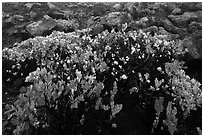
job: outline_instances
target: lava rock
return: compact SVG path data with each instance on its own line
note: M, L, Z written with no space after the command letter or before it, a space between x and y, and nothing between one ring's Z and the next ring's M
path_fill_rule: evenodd
M105 24L109 26L116 26L126 23L130 22L132 20L131 15L125 12L112 12L106 15L101 18L101 23L104 24Z
M202 10L202 2L185 2L181 3L179 7L184 10L187 11L197 11Z
M72 16L73 12L70 10L65 10L67 11L63 10L62 10L58 7L50 2L47 2L47 4L49 8L49 10L47 16L48 14L51 18L56 19L68 19L71 14Z
M107 13L113 11L113 7L107 4L100 2L102 3L98 3L94 4L95 5L91 8L92 10L93 16L102 16Z
M66 33L72 32L76 30L78 28L79 24L73 20L67 20L57 19L59 20L54 19L54 20L57 24L56 25L53 29L54 30L59 31L63 32L62 31Z
M137 22L136 20L134 24L136 26L134 27L141 28L145 28L149 27L149 22L150 22L148 18L149 17L144 17L140 18Z
M29 10L31 10L32 7L34 3L26 3L24 6Z
M140 20L141 23L145 23L149 21L148 17L142 17Z
M118 4L118 3L114 5L114 9L117 11L122 11L123 7L122 8L121 4Z
M167 31L170 33L175 34L179 34L180 38L184 38L187 34L187 29L183 28L180 28L173 25L173 24L169 19L165 18L156 18L158 19L154 19L156 20L155 23L156 25L157 23L158 27L162 27Z
M186 59L184 60L195 59L199 59L201 58L202 60L202 38L200 38L197 36L198 37L194 36L186 36L182 41L182 42L181 46L188 49L188 53L186 53L187 55L185 56L189 58L190 59Z
M31 12L29 14L31 19L34 20L38 17L38 13L33 11L29 11Z
M31 20L33 21L37 21L42 19L46 13L49 8L48 7L46 4L47 3L27 3L27 5L26 4L23 6L27 6L29 14L30 14Z
M188 29L189 32L194 33L192 32L202 31L202 23L197 22L195 21L194 21L190 23Z
M184 26L188 25L191 21L195 21L199 20L199 14L201 13L197 12L185 12L184 14L180 15L169 15L168 18L174 23L178 26Z
M135 9L135 3L131 2L129 2L124 5L124 9L123 10L133 15L135 11L134 7Z
M91 28L90 34L91 36L95 36L103 31L104 29L103 25L99 24Z
M171 14L174 15L179 15L183 14L183 11L179 8L175 8L172 12Z
M151 26L147 28L142 31L147 32L156 33L158 31L158 27L156 26Z
M26 27L27 31L33 36L38 36L43 35L43 34L48 32L56 26L58 24L54 21L55 20L51 18L47 15L45 15L43 19L37 22L34 22L30 24Z
M90 28L98 24L100 24L101 20L100 21L100 16L95 16L97 17L91 16L87 21L86 23L88 28L89 26Z
M174 34L170 33L163 28L164 27L159 27L158 30L157 34L162 35L166 35L166 40L174 40L179 38L179 34Z

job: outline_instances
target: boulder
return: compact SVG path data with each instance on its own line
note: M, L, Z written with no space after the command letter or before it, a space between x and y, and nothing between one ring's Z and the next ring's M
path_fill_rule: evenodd
M159 27L158 30L157 34L162 35L166 35L166 39L169 40L174 40L179 38L179 34L174 34L170 33L163 28L164 27Z
M123 10L131 15L134 20L137 19L148 16L149 15L150 15L154 14L154 11L147 8L148 6L148 4L144 2L139 2L135 3L137 2L133 3L134 2L129 2L124 5L124 9Z
M38 13L33 11L29 11L31 12L29 14L31 19L34 20L38 17Z
M169 10L166 3L159 2L155 2L155 3L150 5L149 8L149 9L153 11L155 16L160 17L165 17L167 14L165 10Z
M158 27L156 26L151 26L145 29L143 29L144 32L148 32L155 33L158 31Z
M23 5L29 10L31 10L33 8L41 8L39 7L43 5L40 3L35 2L34 4L33 2L31 3L29 2Z
M175 8L172 12L171 14L174 15L179 15L183 14L183 11L179 8Z
M199 31L202 31L202 23L201 23L194 21L190 23L188 27L188 31L191 33Z
M149 21L148 17L142 17L140 20L141 23L147 23Z
M9 17L9 18L4 20L5 22L13 25L19 24L23 22L24 20L24 16L15 14L15 15Z
M48 14L51 18L56 19L67 19L74 13L70 10L65 10L67 11L63 10L62 10L58 7L50 2L47 3L47 4L49 8L49 10L47 16Z
M202 10L202 2L197 2L199 3L195 4L195 6L194 6L196 10Z
M156 24L158 24L158 27L162 27L167 31L173 34L179 34L180 38L184 38L187 34L187 29L183 28L181 28L174 26L170 20L166 18L157 18L156 20Z
M95 25L97 26L92 27L89 33L91 36L95 36L103 31L104 29L103 25L99 24Z
M107 13L113 11L113 7L111 5L103 3L104 2L99 2L95 4L94 5L91 9L91 10L93 14L93 16L102 16Z
M56 21L56 25L53 29L58 31L62 31L66 33L72 32L76 30L79 26L79 24L74 20L68 20L58 19L54 19L55 23Z
M56 9L51 9L50 11L49 9L48 15L54 19L68 19L70 15L71 16L73 13L73 12L69 10L65 11Z
M26 3L24 6L29 10L31 10L32 7L34 3Z
M57 24L55 20L51 18L47 15L45 15L43 19L37 22L34 22L30 24L26 27L27 31L33 36L39 36L44 34L48 32L54 28Z
M116 11L122 11L123 9L122 5L118 3L113 6Z
M185 11L197 11L202 10L202 2L182 2L179 7Z
M95 16L97 17L92 16L87 20L86 25L87 23L87 27L91 27L95 26L95 25L100 23L101 19L100 21L100 16Z
M188 49L188 51L187 55L188 59L185 60L194 59L202 59L202 34L201 36L197 35L198 36L186 36L182 41L181 47L182 46Z
M189 22L194 21L198 21L200 17L199 14L201 13L197 12L185 12L184 14L180 15L169 15L168 18L174 23L178 26L185 26L189 24Z
M47 12L49 9L47 5L45 4L47 3L26 3L24 6L26 7L29 13L30 17L32 21L37 21L42 19L45 14L47 14Z
M128 25L128 30L137 30L140 26L139 25L139 21L131 21Z
M142 17L142 19L141 17L139 21L135 21L135 25L139 28L145 28L149 27L149 22L150 22L148 17Z
M155 3L150 5L149 8L154 10L158 12L164 12L166 14L171 13L176 7L176 3L172 2L155 2Z
M104 24L108 25L109 26L114 26L112 27L117 26L125 23L129 23L132 19L131 15L125 12L112 12L106 15L101 18L101 23Z
M135 3L131 2L129 2L125 4L123 10L133 15L135 11L134 7L135 9Z

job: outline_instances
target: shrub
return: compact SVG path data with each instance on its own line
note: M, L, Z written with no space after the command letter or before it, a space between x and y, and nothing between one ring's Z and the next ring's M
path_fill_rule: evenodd
M148 128L148 134L159 134L160 131L172 134L176 133L178 125L189 116L191 110L196 110L197 107L201 107L201 94L200 83L195 80L188 77L182 69L182 64L176 58L184 54L186 50L181 48L178 41L168 41L164 39L162 35L151 36L150 34L139 31L133 31L123 32L125 31L111 32L105 31L98 35L92 39L85 31L83 36L76 33L65 33L55 31L50 36L44 37L38 37L21 42L15 47L11 49L3 49L3 60L13 60L14 64L20 66L17 71L21 70L22 64L25 60L35 60L37 66L35 71L29 73L26 77L26 82L31 82L19 96L14 105L7 105L7 111L5 113L15 127L14 134L31 134L35 133L40 134L113 134L113 130L122 127L122 123L118 123L118 116L124 114L123 109L138 106L145 110L147 118L145 123Z

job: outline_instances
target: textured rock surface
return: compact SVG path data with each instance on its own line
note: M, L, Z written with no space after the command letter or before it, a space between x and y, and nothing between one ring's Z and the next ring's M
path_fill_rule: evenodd
M174 15L181 15L183 13L181 9L179 8L175 8L172 12L171 14Z
M193 33L198 31L202 31L202 23L200 23L198 22L194 21L190 23L188 28L189 32Z
M108 14L101 18L102 25L103 24L105 24L111 26L116 26L121 24L130 22L131 20L131 15L125 12L112 12Z
M183 39L182 46L187 48L188 50L188 54L190 55L189 59L193 58L194 59L202 59L202 37L200 36L188 36Z
M169 15L168 18L174 23L179 26L183 26L188 24L188 23L192 21L196 21L199 20L199 12L186 12L181 15Z
M90 28L90 35L94 36L98 34L107 29L110 31L111 29L119 27L124 23L128 23L127 31L133 29L135 30L142 29L146 32L152 32L160 34L168 34L171 39L182 39L189 37L193 37L202 34L202 2L187 2L189 3L181 2L148 2L130 2L118 3L114 2L100 3L67 3L57 3L53 2L41 3L42 2L34 3L30 2L26 3L19 3L23 10L18 10L18 6L13 5L12 10L16 12L13 14L9 14L9 8L3 10L2 14L3 20L2 19L3 35L6 37L3 37L3 46L13 45L12 44L29 38L33 36L40 35L49 34L54 30L62 31L67 32L71 32L78 29ZM200 47L202 46L195 46L192 48L198 48L199 54L201 54ZM13 4L7 4L8 7ZM195 42L193 44L189 44L188 47L194 44ZM202 45L197 43L196 43L196 45ZM49 18L44 18L49 16ZM197 40L200 41L200 38Z
M117 11L122 11L123 8L122 5L117 3L117 4L114 5L114 9Z
M28 31L31 35L36 36L42 35L46 33L56 26L58 24L53 20L55 19L50 18L47 14L42 20L37 22L33 22L33 23L28 25L27 28Z
M202 10L202 3L200 2L189 2L185 3L186 2L180 4L180 8L186 11L198 11Z

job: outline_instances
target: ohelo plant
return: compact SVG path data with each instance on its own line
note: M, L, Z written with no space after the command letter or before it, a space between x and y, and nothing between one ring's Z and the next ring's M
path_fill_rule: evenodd
M119 116L126 115L125 108L132 108L138 106L145 111L147 134L159 134L159 132L167 132L171 134L178 134L178 128L187 117L190 117L190 112L202 106L200 83L186 75L182 67L182 63L177 59L187 51L180 46L179 41L171 41L165 40L163 35L152 35L140 31L130 31L126 32L122 30L117 32L113 30L112 32L104 31L93 38L86 33L80 35L74 31L73 33L53 32L50 36L42 37L37 37L21 42L15 47L3 50L3 60L11 60L17 74L23 67L22 63L29 60L35 60L36 69L25 76L25 82L31 83L24 88L13 105L6 105L6 114L11 122L15 127L14 134L112 134L121 128L123 123L118 122ZM9 73L12 78L14 72L8 68L5 73ZM132 133L140 133L138 132L129 132Z

